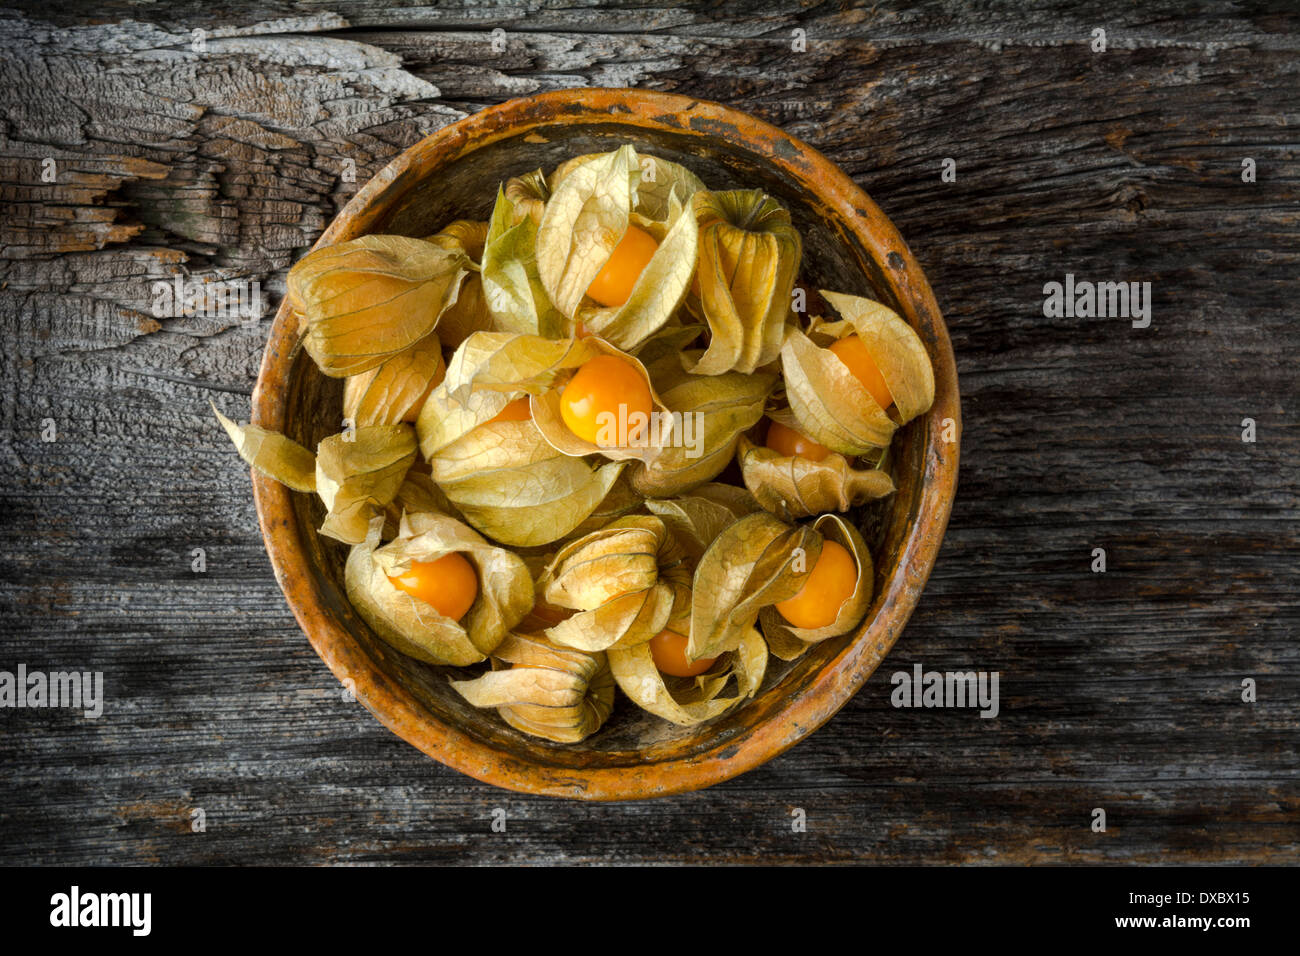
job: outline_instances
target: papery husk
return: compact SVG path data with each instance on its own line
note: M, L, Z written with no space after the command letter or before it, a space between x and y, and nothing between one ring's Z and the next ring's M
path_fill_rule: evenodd
M377 367L347 378L344 383L343 406L345 419L357 426L396 424L401 421L414 422L427 391L442 381L446 368L437 334L432 334L411 347L390 357Z
M933 403L935 389L932 365L925 347L916 331L892 309L875 300L822 290L821 295L842 317L843 321L838 323L825 323L814 321L811 332L837 339L854 332L860 337L877 365L893 399L900 425L929 410Z
M655 364L651 378L658 387L664 403L677 416L673 422L677 436L652 460L636 465L630 475L631 486L646 497L668 497L683 493L716 477L730 462L741 434L758 422L777 379L775 372L747 374L694 375L683 371L677 357L671 356Z
M505 190L498 191L487 237L482 268L482 293L495 330L557 337L569 331L570 321L551 304L538 272L537 257L537 233L540 216L535 220L529 213L521 214Z
M697 176L684 166L641 151L637 156L641 174L636 185L634 211L649 220L663 220L668 217L672 196L685 205L689 205L694 193L708 188ZM596 153L571 158L558 166L551 177L551 187L557 186L572 171L607 154Z
M646 642L666 628L671 620L684 618L691 603L690 573L684 561L685 555L661 519L650 515L635 515L616 519L601 529L563 546L538 580L538 592L549 605L579 612L547 629L547 636L558 644L594 652Z
M716 717L754 695L760 686L766 669L768 654L767 646L756 629L751 626L737 637L734 649L723 653L710 670L694 678L681 678L664 675L655 666L650 646L646 643L609 650L608 655L610 668L619 687L641 708L680 726L692 726ZM719 696L734 676L737 690L731 696Z
M430 459L431 477L470 524L483 533L509 546L533 546L547 544L567 535L604 501L625 465L613 462L596 468L586 460L565 455L546 442L532 421L501 421L484 424L436 452Z
M854 468L844 456L832 451L822 462L796 456L784 456L770 448L758 446L742 435L737 450L737 457L745 485L762 507L787 521L835 511L844 512L869 500L878 499L894 492L895 486L888 472L876 467L862 469Z
M848 521L837 515L824 515L812 524L814 532L845 547L853 556L858 568L858 577L854 592L842 604L834 622L822 628L811 629L797 628L789 624L775 607L765 607L760 614L761 628L771 651L782 660L789 661L798 658L813 644L851 631L861 623L872 601L874 588L874 572L870 551L860 532Z
M476 267L481 263L490 225L486 222L474 220L455 220L426 240L451 251L462 251Z
M715 656L735 647L741 635L754 626L763 608L796 595L802 588L820 553L822 536L810 528L787 524L764 510L742 517L726 528L703 555L695 571L693 583L694 598L687 655L692 661Z
M888 446L898 426L880 406L866 388L840 359L826 348L820 347L799 328L790 327L780 353L789 408L770 412L769 417L799 431L808 437L834 451L850 457L872 454Z
M453 349L477 331L496 331L498 327L487 305L481 273L472 272L464 279L457 301L448 308L439 321L437 334L446 346Z
M614 685L605 654L589 654L555 645L538 634L510 633L495 651L493 657L502 667L472 680L452 681L452 687L474 707L496 707L499 714L509 725L522 732L560 743L576 743L596 732L612 712L614 700Z
M408 471L395 497L383 509L385 520L382 539L389 540L397 536L402 515L407 512L414 513L428 512L445 514L463 521L463 517L429 475L420 469L425 466L417 464Z
M609 349L603 349L592 339L556 339L505 332L478 332L466 339L448 362L446 378L428 397L417 421L421 452L427 458L499 414L511 400L526 394L537 394L550 388L561 375Z
M627 479L627 470L620 474L618 479L594 511L570 532L557 541L565 542L600 529L612 521L641 509L644 499L632 489Z
M316 460L316 489L328 511L319 533L350 544L357 544L365 540L371 520L381 508L394 499L416 457L415 431L406 424L361 427L323 439L318 446Z
M287 293L292 309L300 315L300 327L305 329L303 344L324 374L335 377L354 375L380 365L385 359L427 337L435 328L441 316L456 302L462 282L473 263L462 250L408 237L371 235L314 250L294 265L289 274Z
M485 247L489 232L489 222L458 220L448 225L439 234L429 237L428 241L433 242L452 252L463 251L470 261L472 270L462 284L456 301L447 308L438 323L438 334L443 344L454 349L476 331L494 331L500 329L488 306L481 271L486 254Z
M544 212L537 236L537 257L538 271L550 300L564 316L573 317L592 281L604 266L628 227L640 171L636 152L629 144L577 166L555 185Z
M382 515L372 519L366 538L350 552L345 569L345 587L353 606L376 634L403 653L429 663L464 667L485 659L533 606L533 581L523 561L509 551L492 545L464 524L447 515L432 513L405 513L400 524L398 536L389 544L378 547L384 521ZM475 567L479 590L474 602L460 621L442 615L431 605L395 587L388 578L407 572L413 561L432 562L452 552L460 553Z
M682 205L674 195L670 199L666 228L661 229L662 236L656 236L658 247L638 277L625 304L614 308L586 307L579 310L578 316L586 329L625 350L634 349L669 322L675 315L686 296L696 269L698 238L698 230L691 207Z
M509 201L510 219L509 224L513 225L522 222L525 218L533 220L534 227L540 226L546 202L550 196L550 189L541 168L530 173L508 179L504 186L504 196Z
M780 352L787 320L791 313L791 294L801 261L803 245L786 209L758 189L698 193L694 197L694 213L700 225L698 281L698 309L713 334L708 348L691 371L699 374L714 375L733 370L747 373L774 361Z
M747 490L725 483L706 483L694 489L691 493L668 499L646 499L645 506L650 512L660 517L686 553L690 564L694 568L712 544L736 519L760 510L758 502Z
M238 424L223 415L213 404L212 409L242 458L259 473L297 491L313 493L316 489L316 457L311 451L280 433L249 424Z

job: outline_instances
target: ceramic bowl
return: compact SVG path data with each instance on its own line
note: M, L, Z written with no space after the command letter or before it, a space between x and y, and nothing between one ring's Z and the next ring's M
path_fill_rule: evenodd
M375 232L424 237L455 218L488 219L499 181L540 167L548 171L566 158L627 144L689 166L711 189L761 188L787 206L804 242L803 278L814 287L874 296L894 308L918 330L935 370L936 396L932 410L900 429L893 448L896 495L853 514L871 544L876 566L876 597L859 631L818 645L791 665L773 658L757 696L709 723L682 729L641 711L621 695L611 718L599 732L578 745L557 745L515 732L493 712L472 709L448 685L449 670L411 660L376 638L349 605L341 581L346 548L315 533L324 513L318 500L253 474L256 502L266 547L284 595L310 641L327 665L387 727L431 757L474 778L514 790L592 800L647 798L701 788L736 776L779 754L823 724L858 690L891 649L915 607L939 550L956 488L960 427L958 384L949 337L927 280L894 226L848 176L810 146L751 116L703 100L634 90L588 89L542 94L482 110L414 144L359 190L321 236L318 247ZM341 382L322 376L304 352L295 352L296 326L283 304L272 327L253 398L253 422L285 433L309 447L340 429Z

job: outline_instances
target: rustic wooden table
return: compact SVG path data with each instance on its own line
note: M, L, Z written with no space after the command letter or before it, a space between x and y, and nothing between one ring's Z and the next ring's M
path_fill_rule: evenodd
M0 134L3 501L0 510L0 671L102 671L105 702L97 720L63 708L0 711L0 862L161 863L724 861L801 862L1296 862L1300 857L1296 706L1300 698L1296 279L1300 274L1300 18L1264 9L1186 12L1181 2L996 4L747 4L745 13L699 2L660 11L632 3L597 10L546 2L404 11L391 2L106 3L87 10L62 2L21 2L0 11ZM243 416L285 271L366 178L422 135L482 106L536 91L584 85L638 86L714 99L781 125L838 161L892 217L927 271L950 326L961 375L965 429L959 495L943 550L919 609L887 663L832 721L781 758L710 791L638 804L587 805L499 792L431 762L348 701L291 618L262 551L246 471L213 418L208 402ZM152 316L152 283L180 268L192 280L258 279L268 296L262 321ZM1001 713L892 708L890 674L914 666L1000 672ZM1150 321L1044 315L1045 283L1150 282Z

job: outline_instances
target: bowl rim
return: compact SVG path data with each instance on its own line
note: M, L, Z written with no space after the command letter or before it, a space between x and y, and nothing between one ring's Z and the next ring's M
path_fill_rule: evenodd
M816 180L815 199L837 215L876 263L908 322L920 332L934 366L936 389L934 405L920 420L927 427L917 514L900 547L898 564L876 615L817 673L803 691L780 702L766 720L688 757L648 764L576 769L526 761L485 744L428 711L407 689L385 673L324 605L304 548L295 547L297 519L289 489L253 471L252 482L262 536L276 577L302 630L327 666L386 727L429 756L480 781L515 791L590 800L642 799L691 791L728 780L777 756L824 724L859 690L893 646L914 609L939 552L955 493L960 450L961 417L955 360L945 324L927 280L898 231L872 200L837 166L808 144L753 116L710 101L675 94L616 88L579 88L542 93L489 107L444 127L402 151L355 194L320 236L313 248L364 233L377 216L370 203L420 163L449 160L501 139L570 123L627 125L676 134L724 138L769 162L797 184ZM252 397L252 422L283 432L297 334L285 300L275 316ZM943 441L946 418L956 440Z

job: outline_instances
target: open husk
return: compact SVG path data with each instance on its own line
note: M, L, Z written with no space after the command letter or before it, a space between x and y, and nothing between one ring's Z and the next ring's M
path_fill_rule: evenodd
M605 351L617 351L592 339L553 339L541 336L508 332L479 332L470 336L457 348L448 365L444 381L431 392L420 412L416 425L422 454L427 458L499 414L511 400L527 394L538 394L552 387L560 377Z
M566 369L556 377L555 386L533 396L531 400L532 417L542 435L557 449L567 455L582 457L596 455L619 461L636 461L644 465L651 465L661 458L673 456L681 452L681 415L675 416L659 393L645 366L635 357L596 337L579 339L592 353L617 357L637 372L647 384L652 404L650 416L638 410L622 416L610 411L608 420L596 434L597 442L591 442L575 434L563 420L561 410L562 387L578 372L578 367Z
M462 282L473 263L460 247L399 236L369 235L312 251L291 268L286 293L304 331L303 344L323 373L335 377L354 375L380 365L385 359L415 344L433 332L441 317L457 300Z
M633 350L672 319L685 298L696 269L698 230L692 208L682 204L674 194L669 199L665 223L647 222L634 214L633 219L658 241L658 247L636 281L625 304L617 307L601 308L594 305L580 309L578 315L585 328L625 350Z
M859 531L848 521L837 515L825 515L813 522L812 528L820 537L834 541L847 549L853 557L858 569L858 576L854 591L842 604L834 622L822 628L808 629L794 627L786 621L775 607L765 607L760 614L761 628L771 651L782 660L792 660L803 654L813 644L847 633L860 625L873 599L874 581L874 569L869 549Z
M364 541L351 549L345 569L345 590L357 611L376 634L403 653L429 663L464 666L484 660L533 606L533 581L522 559L505 549L492 545L463 523L447 515L429 512L404 514L397 538L380 548L384 517L373 518ZM474 567L478 581L478 595L460 622L441 614L433 606L395 587L388 579L409 570L412 561L431 562L453 552L461 553Z
M691 726L716 717L754 695L761 684L768 659L767 648L757 630L750 626L737 635L733 649L723 653L710 669L698 677L686 678L664 675L656 668L649 644L644 643L608 651L609 665L618 686L640 707L679 726ZM733 679L734 692L723 694Z
M640 176L637 154L631 146L626 145L575 167L555 185L545 208L537 237L538 271L550 300L564 316L573 317L590 284L606 263L628 227Z
M493 653L495 669L472 680L452 681L452 687L474 707L494 707L509 725L522 732L559 743L577 743L598 730L612 711L614 699L614 683L604 654L590 654L558 646L535 634L510 633Z
M785 456L769 448L756 445L743 435L736 451L745 485L763 508L788 521L834 511L844 512L851 508L892 493L896 488L888 472L878 467L856 468L843 455L833 452L821 461L795 456Z
M416 457L415 434L410 424L364 426L323 439L318 446L316 460L316 490L329 511L319 532L348 544L357 544L365 539L372 517L395 497Z
M733 370L747 373L776 360L781 348L787 319L791 314L791 295L802 257L801 239L791 223L788 211L773 199L757 189L698 193L694 197L694 212L700 226L698 284L698 308L713 335L709 346L692 370L698 374L714 375Z
M930 408L934 395L933 371L923 344L913 329L895 313L876 301L822 290L821 296L845 317L843 321L828 323L814 317L807 334L791 326L780 352L790 410L770 414L773 419L793 427L824 446L848 456L872 454L888 446L897 427ZM895 416L890 415L841 360L824 346L851 334L859 335L880 371L894 400Z
M695 571L693 583L694 598L687 655L690 660L712 657L734 648L743 635L754 626L763 608L797 595L820 554L822 536L810 528L787 524L764 510L736 520L722 532L704 554Z
M823 334L833 339L855 333L860 337L875 361L894 401L900 425L929 410L933 403L935 387L932 366L927 352L916 331L893 310L875 300L822 290L821 295L842 317L842 323L813 322L812 332Z
M556 643L586 651L598 651L644 643L666 628L671 620L685 617L691 604L690 575L684 553L661 519L652 515L633 515L614 520L601 529L573 541L561 548L538 581L538 592L548 605L578 612L546 630L547 636Z

